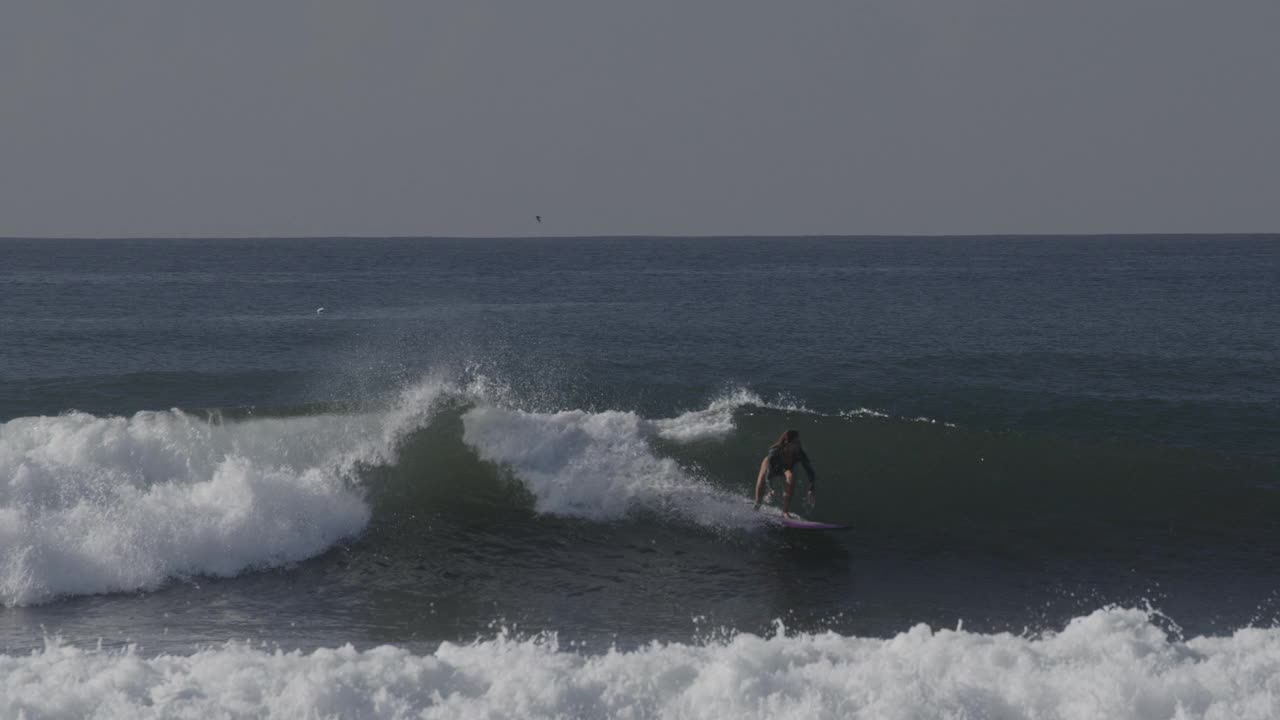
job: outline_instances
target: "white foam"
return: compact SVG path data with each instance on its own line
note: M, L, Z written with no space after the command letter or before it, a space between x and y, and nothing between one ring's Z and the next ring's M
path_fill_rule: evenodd
M1168 637L1143 610L1106 609L1072 621L1062 632L1038 638L932 629L922 625L888 639L848 637L833 633L762 637L746 634L705 644L653 643L634 651L587 654L561 648L553 635L524 640L503 636L466 645L443 643L433 654L419 655L390 645L361 652L349 647L288 653L232 644L183 656L145 657L139 650L83 650L54 641L28 656L0 656L0 717L64 717L135 718L184 717L271 718L326 717L405 718L767 718L771 720L830 718L983 718L1077 720L1272 720L1280 715L1280 629L1242 629L1227 637L1201 637L1184 642Z
M785 396L780 396L771 401L767 401L753 391L738 387L730 390L713 399L706 408L687 412L675 417L650 421L650 425L658 436L664 439L680 442L689 442L727 437L735 428L734 413L742 407L757 407L809 415L816 414L801 403Z
M649 421L649 425L660 438L680 442L690 442L724 438L735 430L734 412L743 406L752 405L764 406L765 402L757 394L745 389L737 388L716 398L705 408L684 413L672 418L666 418Z
M129 417L97 417L83 413L15 419L0 425L0 601L9 606L43 602L58 596L154 588L170 577L198 574L229 576L250 568L278 565L307 558L364 529L370 513L350 475L361 464L390 462L401 434L422 422L443 385L427 382L409 389L393 411L376 414L212 422L179 411L141 412Z
M870 408L860 407L853 410L845 411L838 413L844 417L864 417L887 418L891 417L888 413Z
M659 457L648 444L653 425L631 412L611 411L596 413L576 410L553 413L536 413L481 405L463 413L464 441L484 460L507 467L534 497L536 511L599 520L616 519L635 509L657 510L677 514L704 524L719 526L758 524L741 498L718 490L670 458Z
M860 407L852 410L843 411L838 414L841 417L851 418L852 417L871 417L881 419L889 419L895 417L884 411L864 407ZM895 419L919 423L939 425L951 428L957 427L955 424L925 416L917 416L915 417L899 417Z

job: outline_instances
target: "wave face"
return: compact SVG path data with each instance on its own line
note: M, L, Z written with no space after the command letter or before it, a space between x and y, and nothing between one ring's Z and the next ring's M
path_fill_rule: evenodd
M899 418L865 407L826 416L784 399L768 401L745 389L734 389L702 407L667 418L648 419L630 411L533 412L477 401L462 413L462 443L528 492L538 513L603 521L645 510L719 529L759 526L743 501L751 495L758 464L769 444L783 427L799 428L821 476L818 515L858 525L861 543L874 537L945 545L954 550L1022 552L1010 546L1010 538L1025 538L1028 557L1056 548L1089 554L1101 549L1140 553L1143 543L1162 548L1254 543L1275 532L1274 513L1280 510L1273 464L1197 453L1111 444L1084 444L971 431L926 416ZM798 486L808 488L803 471Z
M14 419L0 426L0 601L9 606L38 603L60 596L155 588L168 578L189 575L233 576L247 569L277 566L310 557L365 528L371 513L354 478L362 466L392 462L402 433L424 422L443 386L426 382L406 392L395 410L376 414L257 419L229 422L199 418L178 410L138 413L130 417L97 417L83 413Z
M91 716L105 718L207 717L528 718L959 718L1165 720L1269 720L1280 715L1280 629L1241 629L1228 636L1177 640L1147 611L1111 608L1073 619L1062 631L1034 637L933 629L923 624L888 639L849 637L833 633L786 635L780 627L772 638L745 634L698 644L654 643L633 651L591 655L561 648L553 634L523 640L504 635L466 645L446 643L424 656L390 645L359 652L350 646L306 652L269 651L235 643L182 656L141 657L135 650L84 650L54 641L28 656L0 656L0 716L34 718Z

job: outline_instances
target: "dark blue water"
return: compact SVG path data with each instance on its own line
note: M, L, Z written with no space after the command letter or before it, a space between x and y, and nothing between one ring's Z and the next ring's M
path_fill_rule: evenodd
M597 644L688 638L708 625L759 632L780 616L797 626L884 636L918 621L988 630L1048 627L1108 604L1158 606L1188 630L1209 632L1272 621L1280 607L1280 237L857 238L0 241L0 514L0 645L14 650L36 644L44 627L74 639L137 640L158 648L253 636L305 647L350 642L426 643L483 634L497 619ZM855 526L841 535L782 533L739 513L765 448L787 426L799 429L820 470L820 502L810 515Z

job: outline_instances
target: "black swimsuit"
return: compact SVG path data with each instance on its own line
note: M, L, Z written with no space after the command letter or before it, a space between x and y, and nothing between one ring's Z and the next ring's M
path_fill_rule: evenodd
M816 474L805 451L801 448L790 466L786 465L780 448L772 448L768 451L769 473L769 478L780 475L794 467L795 462L799 462L804 468L809 478L811 486L816 480Z

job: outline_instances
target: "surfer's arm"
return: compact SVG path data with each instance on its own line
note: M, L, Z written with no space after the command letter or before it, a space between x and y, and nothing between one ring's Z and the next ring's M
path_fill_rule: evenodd
M768 479L768 475L770 458L766 457L761 464L755 488L755 509L758 510L762 501L767 502L773 491L772 486Z
M809 492L814 492L816 484L816 473L806 452L802 451L800 455L799 459L809 479Z

